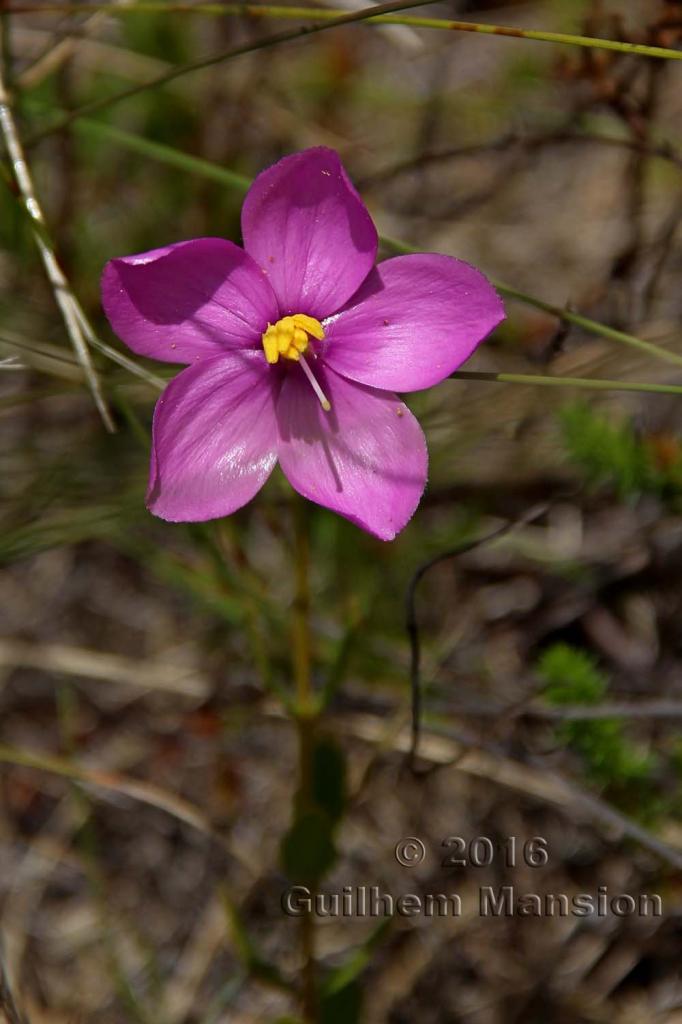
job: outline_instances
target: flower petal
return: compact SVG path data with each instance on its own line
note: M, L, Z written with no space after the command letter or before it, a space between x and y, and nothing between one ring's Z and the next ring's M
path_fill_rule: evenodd
M219 238L202 238L111 261L105 267L102 280L102 298L104 309L115 332L136 353L166 362L185 363L212 356L231 348L257 347L268 322L277 320L277 304L266 277L254 261L238 246Z
M448 256L435 254L416 254L397 257L378 264L344 310L323 325L326 337L325 362L346 377L381 388L406 392L433 386L448 376L468 358L476 347L505 316L503 304L493 287L480 272L466 263Z
M328 414L323 411L309 384L298 367L288 373L277 402L277 416L280 432L279 456L282 469L294 488L305 497L338 513L383 540L391 540L406 524L416 509L426 483L428 456L424 436L415 417L395 395L380 392L345 380L329 369L323 369L319 359L312 368L333 407Z
M153 445L147 505L151 512L165 520L191 522L208 520L230 514L248 502L264 484L276 463L277 429L274 400L278 376L270 371L261 353L229 352L184 369L167 387L156 405L153 428Z
M319 319L337 311L355 292L375 263L378 240L376 230L369 214L348 177L338 156L333 150L318 147L286 157L259 175L247 194L242 210L242 231L246 251L263 267L278 298L282 315L303 313Z

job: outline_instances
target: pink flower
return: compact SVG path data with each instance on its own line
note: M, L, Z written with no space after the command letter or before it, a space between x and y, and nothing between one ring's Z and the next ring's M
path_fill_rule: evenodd
M502 302L485 277L466 263L444 255L419 254L396 257L375 266L378 238L373 222L334 151L316 147L285 158L259 175L246 196L242 212L243 249L220 238L200 238L108 262L102 278L103 305L115 333L136 353L162 361L190 364L169 383L155 408L148 506L154 514L171 521L202 521L225 516L247 503L263 486L278 460L291 485L306 498L332 509L381 539L392 540L414 513L426 484L428 449L416 418L394 393L425 389L449 376L504 317Z

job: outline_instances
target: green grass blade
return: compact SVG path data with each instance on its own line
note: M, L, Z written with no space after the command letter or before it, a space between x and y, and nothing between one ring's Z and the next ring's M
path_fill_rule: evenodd
M457 371L451 375L451 379L472 380L495 383L507 383L536 386L575 388L585 390L638 392L682 395L682 386L591 378L582 378L559 376L555 377L547 375L531 375L511 373L477 372L473 371Z
M127 132L99 121L82 118L74 123L75 129L84 134L107 139L141 155L177 168L191 174L196 174L231 188L246 192L251 183L249 178L202 158L196 157L164 144L158 143L144 137Z

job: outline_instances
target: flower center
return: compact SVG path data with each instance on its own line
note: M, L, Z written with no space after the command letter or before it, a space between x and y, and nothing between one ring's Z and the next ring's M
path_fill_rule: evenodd
M299 361L309 346L310 336L320 341L324 339L324 331L319 321L307 315L298 313L291 316L285 316L274 324L269 324L262 336L262 343L267 362L271 364L276 364L280 357L291 360Z
M274 325L269 323L266 330L262 335L262 343L267 362L273 365L277 363L280 357L298 362L322 407L325 412L330 412L331 405L321 388L304 355L308 348L311 336L319 341L324 340L324 331L320 322L312 317L301 313L281 318Z

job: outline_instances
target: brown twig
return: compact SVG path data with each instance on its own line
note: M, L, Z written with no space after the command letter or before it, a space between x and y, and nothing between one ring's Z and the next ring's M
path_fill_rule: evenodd
M531 151L555 145L572 144L591 144L608 146L639 153L647 157L661 159L671 163L682 171L682 154L668 141L655 143L634 138L620 138L604 134L577 131L565 127L559 130L543 134L529 135L518 132L510 132L490 141L453 147L436 152L427 152L384 169L359 181L358 187L365 188L387 183L399 176L426 167L482 155L496 154L515 147Z

